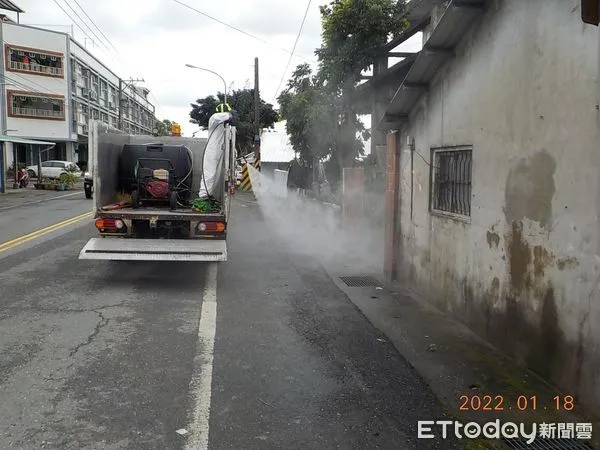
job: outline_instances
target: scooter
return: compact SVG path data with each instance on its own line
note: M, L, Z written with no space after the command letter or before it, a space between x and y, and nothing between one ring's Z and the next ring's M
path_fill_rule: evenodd
M28 186L29 180L29 176L27 170L24 168L18 170L18 182L19 188L25 188Z
M92 197L93 180L92 175L90 172L85 172L84 177L84 188L85 196L87 199L91 199Z

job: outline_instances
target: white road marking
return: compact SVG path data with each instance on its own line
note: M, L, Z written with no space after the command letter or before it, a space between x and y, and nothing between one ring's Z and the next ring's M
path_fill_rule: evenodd
M207 268L206 280L203 292L202 305L198 334L198 352L194 359L194 371L190 384L190 390L194 399L194 407L192 423L188 427L190 435L185 448L191 450L208 450L210 409L211 397L214 344L216 331L217 298L217 263L210 263Z

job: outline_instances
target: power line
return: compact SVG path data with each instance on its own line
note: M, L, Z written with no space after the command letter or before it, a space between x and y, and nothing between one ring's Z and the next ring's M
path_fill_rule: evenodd
M63 95L55 91L49 90L44 86L33 81L27 79L15 73L12 73L13 76L17 77L44 90L42 91L37 90L29 85L25 84L25 82L18 81L5 75L2 76L12 81L15 85L19 85L22 87L24 87L33 92L40 93L46 93L58 95Z
M178 0L173 0L177 3L194 11L223 25L233 29L252 38L256 39L264 43L268 44L268 42L254 35L240 29L234 26L220 20L186 4Z
M57 0L53 0L54 2L63 12L83 33L85 36L92 40L93 40L87 33L79 24L79 23L75 21L71 15L65 10Z
M68 1L69 0L64 0L64 1L66 5L77 17L87 28L87 29L91 31L94 36L99 42L100 44L106 46L98 36L82 18L79 14L71 5ZM91 38L86 32L86 36L87 36Z
M116 55L120 53L110 40L102 31L91 18L77 0L73 0L86 16L98 30L114 50L117 54L114 55L114 59L123 65L123 61ZM61 5L57 0L53 0L56 4L71 21L76 25L78 29L82 31L85 36L93 40L90 36L79 24ZM91 28L87 23L86 26L105 48L108 56L112 56L111 51ZM81 21L85 24L85 22L81 17L68 2L68 0L64 0L66 4ZM151 90L150 95L156 102L158 107L161 107L158 101Z
M53 0L54 2L79 30L88 38L94 41L87 31L82 28L79 24L63 7L57 0ZM94 33L89 26L88 26L96 38L104 46L100 48L105 52L108 57L121 64L125 66L122 60L116 55L111 54L110 50L98 36L98 35ZM74 10L70 4L65 0L65 2L69 7L84 24L85 22L78 13ZM87 13L83 12L87 17Z
M312 0L309 0L298 32L289 58L285 68L283 72L278 86L273 97L272 102L274 102L285 77L300 37L305 23Z
M119 54L121 53L118 50L112 43L108 38L96 24L93 20L87 13L77 0L73 0L75 3L81 10L94 26L100 33L112 48Z
M264 43L268 44L268 42L254 35L240 29L234 26L224 22L199 10L188 5L178 0L172 0L179 4L204 16L221 24L237 31L250 37L258 40Z
M91 40L94 41L94 40L79 24L61 5L57 0L53 0L54 2L63 12L79 30L81 30L84 35ZM108 50L107 54L109 57L113 57L112 56ZM81 20L85 23L77 13L75 12L77 16ZM100 41L101 45L102 44L106 47L101 40ZM68 3L69 8L73 9ZM116 61L119 58L115 58ZM97 35L95 35L96 37L97 39Z
M263 39L234 26L214 17L207 14L178 0L172 0L175 2L193 11L219 23L225 26L266 44L272 46L274 45ZM314 60L310 60L305 57L291 53L292 56L296 56L310 62L314 62ZM290 53L288 50L277 47L280 50L286 53Z
M108 44L113 48L116 53L113 55L111 55L111 51L98 36L87 23L86 26L94 35L106 49L109 56L114 56L115 61L119 62L121 64L125 65L119 56L120 54L119 50L114 46L110 40L102 31L85 10L77 0L73 0L83 13L90 21L94 26L102 35ZM64 0L67 5L76 15L81 21L85 23L85 21L81 17L71 6L68 1L69 0ZM158 102L154 96L151 91L152 97ZM89 35L85 34L89 37Z
M25 90L32 93L39 94L47 94L47 92L43 92L39 91L34 88L16 80L5 75L0 75L0 79L7 85L11 85Z
M33 26L43 26L50 27L48 26L57 27L71 27L71 25L59 24L40 24L30 23L24 24L26 23L21 23L22 25Z

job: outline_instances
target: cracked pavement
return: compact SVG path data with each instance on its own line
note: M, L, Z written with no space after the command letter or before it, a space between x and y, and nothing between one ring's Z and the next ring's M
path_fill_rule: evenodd
M191 263L138 263L77 260L78 252L95 232L92 225L83 223L64 232L55 233L0 257L0 449L56 448L61 449L181 449L186 440L175 431L188 426L195 406L190 390L195 358L202 349L198 330L207 265ZM252 201L236 198L228 245L230 261L218 266L217 290L217 321L213 365L209 449L298 449L455 448L449 441L415 439L417 419L443 419L443 411L429 387L388 341L367 321L312 258L290 254L272 234ZM64 208L65 218L80 214L87 204L68 198L53 205ZM25 211L13 209L2 212L0 226L6 214L24 215ZM37 213L32 205L26 211L33 216Z
M97 310L92 310L98 315L100 320L94 329L93 333L89 335L86 341L79 344L70 352L69 356L71 357L75 355L81 348L92 343L93 339L99 334L101 329L107 325L109 321L109 318L105 317L101 312Z

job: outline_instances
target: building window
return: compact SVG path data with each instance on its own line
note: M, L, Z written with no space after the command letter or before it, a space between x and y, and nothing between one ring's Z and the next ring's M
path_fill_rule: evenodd
M106 81L102 80L100 80L100 84L99 99L101 106L106 107L108 102L108 86Z
M41 119L50 120L65 120L65 100L64 96L60 96L45 94L34 94L30 92L7 91L8 117Z
M440 148L432 149L433 162L432 173L432 211L468 217L471 215L471 186L472 164L472 147L453 147L451 148Z
M38 49L34 49L5 44L5 66L7 71L28 73L37 75L63 78L64 74L64 55L61 53L47 51Z

